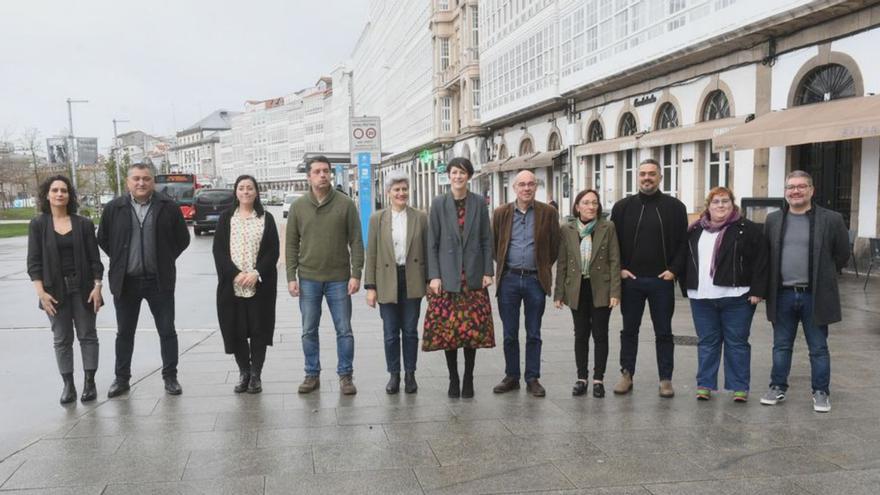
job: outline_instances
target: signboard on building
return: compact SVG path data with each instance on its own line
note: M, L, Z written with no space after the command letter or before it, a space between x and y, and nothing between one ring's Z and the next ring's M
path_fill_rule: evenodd
M97 163L98 153L98 149L97 138L76 138L76 156L78 165L91 165Z
M67 164L69 155L68 150L67 139L63 137L47 138L47 146L48 162L51 164Z
M358 163L360 153L369 153L371 163L376 164L381 163L380 117L376 116L350 117L350 152L352 156L352 163Z

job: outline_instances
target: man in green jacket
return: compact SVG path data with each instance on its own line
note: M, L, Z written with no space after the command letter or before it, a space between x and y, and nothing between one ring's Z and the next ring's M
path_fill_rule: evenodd
M330 165L327 157L315 156L307 162L310 192L296 200L291 206L286 229L286 261L288 289L292 297L298 297L303 326L302 343L305 360L305 379L298 389L299 393L309 393L320 387L319 330L322 299L326 297L336 332L338 364L337 371L340 381L340 391L347 396L358 392L352 381L354 348L351 320L352 309L351 296L360 289L360 280L364 262L364 251L357 209L351 199L333 189L330 183Z

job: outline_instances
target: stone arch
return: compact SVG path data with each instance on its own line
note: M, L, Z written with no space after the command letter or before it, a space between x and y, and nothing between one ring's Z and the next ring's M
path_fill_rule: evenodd
M831 51L830 42L819 46L819 53L814 57L805 62L791 81L787 99L787 108L795 107L795 98L797 91L805 77L814 70L822 66L830 64L835 64L840 65L847 69L853 78L856 96L865 96L864 82L862 73L856 61L850 56L844 53Z
M730 117L736 116L735 105L732 89L725 82L721 80L720 75L716 74L711 77L710 81L703 90L698 100L700 103L697 108L694 122L702 122L705 108L708 101L709 96L716 91L722 91L727 99L730 111Z

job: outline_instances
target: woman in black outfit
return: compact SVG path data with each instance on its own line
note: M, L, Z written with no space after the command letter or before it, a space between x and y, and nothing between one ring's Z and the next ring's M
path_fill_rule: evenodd
M85 402L94 400L97 396L94 378L98 365L99 352L96 328L96 315L103 303L101 288L103 268L98 251L94 225L90 219L77 215L78 204L75 192L67 176L57 175L46 179L40 186L38 196L40 214L30 222L28 243L27 268L39 299L39 307L46 312L51 323L57 364L64 384L60 402L66 404L75 401L77 392L73 379L73 346L74 327L80 344L85 378L81 400Z
M235 196L233 207L220 214L212 247L218 277L217 298L218 321L224 341L225 353L234 355L240 371L240 381L234 388L235 393L258 393L262 392L261 377L267 346L271 346L273 342L277 288L277 265L279 257L279 237L273 216L263 208L259 196L258 182L252 176L242 175L237 178L234 186Z

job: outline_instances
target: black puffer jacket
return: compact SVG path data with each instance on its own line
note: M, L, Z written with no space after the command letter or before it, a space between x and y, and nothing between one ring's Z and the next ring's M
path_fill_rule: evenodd
M746 219L729 226L725 232L718 251L713 281L716 286L727 287L749 287L748 296L766 297L768 282L769 245L760 228L754 223ZM680 279L682 292L686 297L688 289L697 290L699 280L699 261L698 244L703 231L702 227L698 226L688 234L688 258L685 271Z

